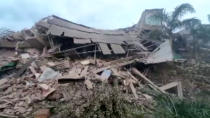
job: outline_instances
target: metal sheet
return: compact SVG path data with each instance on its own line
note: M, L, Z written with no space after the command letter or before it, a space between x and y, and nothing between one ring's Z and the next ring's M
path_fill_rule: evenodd
M91 43L91 40L89 39L82 39L74 38L74 43L77 44L84 44Z
M111 47L114 53L117 54L125 54L125 50L120 46L122 45L112 44L111 43Z
M111 51L106 43L99 43L99 47L101 48L102 52L104 55L108 55L111 54Z

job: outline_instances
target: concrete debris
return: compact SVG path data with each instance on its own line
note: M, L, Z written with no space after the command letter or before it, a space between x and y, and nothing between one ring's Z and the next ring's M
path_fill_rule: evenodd
M6 79L1 79L0 82L0 86L6 83L7 81L8 83L8 79L4 78Z
M147 64L162 63L160 62L172 61L173 57L171 49L171 43L165 41L159 42L147 39L144 32L148 32L159 29L161 27L152 25L147 21L147 17L153 14L154 10L146 10L143 14L141 20L137 24L132 27L114 30L101 30L77 24L55 16L50 16L43 19L36 23L34 27L30 29L25 29L19 32L13 33L0 40L0 101L0 117L15 117L20 115L25 117L35 110L35 105L40 102L45 103L49 99L53 101L75 100L71 95L75 95L81 98L93 91L101 83L106 83L112 85L116 80L120 87L127 90L131 90L132 93L129 99L150 99L150 97L146 95L142 95L137 88L141 82L141 78L148 83L152 85L155 89L165 93L166 87L167 86L159 87L139 71L134 66L140 63ZM49 109L42 109L37 111L34 115L35 118L48 118L50 115ZM178 86L179 96L182 97L181 88L181 84L175 84ZM73 88L75 84L79 84L79 88ZM70 92L65 89L69 87L72 87ZM167 49L167 56L163 51ZM167 57L169 53L171 57Z
M30 58L30 55L28 53L25 53L21 54L21 56L22 59L26 59Z
M46 84L41 84L39 85L42 89L46 90L49 90L50 87Z
M82 65L86 65L93 64L95 62L92 60L87 59L89 60L84 60L80 62Z
M86 86L88 89L92 89L93 87L93 85L91 81L89 80L85 80L85 82L84 82Z
M51 94L57 90L53 88L48 88L48 90L44 90L43 93L43 97L45 98L49 96Z

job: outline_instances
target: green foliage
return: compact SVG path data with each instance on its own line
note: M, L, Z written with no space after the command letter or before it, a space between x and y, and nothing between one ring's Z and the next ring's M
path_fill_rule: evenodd
M173 15L168 15L169 16L164 18L167 19L166 22L167 25L170 31L176 30L175 29L183 26L184 25L182 21L181 20L182 17L187 13L191 13L195 12L195 9L192 7L193 6L187 3L183 4L179 5L181 6L176 7L172 14ZM163 15L166 16L167 16L167 15ZM189 19L188 20L189 22ZM185 22L186 24L186 21Z
M192 19L186 19L182 21L182 23L186 28L190 30L194 30L200 26L201 25L201 21L199 19L195 18L190 18Z
M173 38L174 39L173 31L183 26L189 22L194 23L191 21L195 21L195 19L194 18L185 20L182 21L181 19L185 14L190 13L194 13L195 11L195 10L192 5L188 4L189 3L185 3L175 8L175 10L171 13L173 14L166 13L168 12L163 11L163 13L156 14L155 17L158 17L162 19L164 27L165 33L166 31L169 38Z
M59 110L55 110L54 114L61 114L57 117L68 118L116 118L144 118L145 112L145 110L143 106L132 103L127 100L125 96L122 95L124 94L120 92L119 89L111 86L106 85L98 88L94 89L93 93L89 99L82 105L77 105L69 103L72 102L70 100L68 103L62 104L56 107L60 109Z
M178 20L182 17L187 13L189 12L190 13L194 13L195 11L195 10L192 5L188 4L189 3L186 3L182 4L180 6L176 7L174 12L172 14L172 21Z
M156 100L157 100L157 102L156 111L154 112L155 118L209 118L210 116L210 104L209 104L205 102L197 101L186 100L172 99L170 97L166 96L158 96Z

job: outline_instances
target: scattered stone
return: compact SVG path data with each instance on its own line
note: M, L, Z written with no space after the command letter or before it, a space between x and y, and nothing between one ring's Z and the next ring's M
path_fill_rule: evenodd
M93 87L93 85L91 81L89 80L85 80L85 82L84 82L86 86L88 89L92 89Z
M41 109L37 111L34 113L34 118L49 118L50 116L50 110L48 109Z

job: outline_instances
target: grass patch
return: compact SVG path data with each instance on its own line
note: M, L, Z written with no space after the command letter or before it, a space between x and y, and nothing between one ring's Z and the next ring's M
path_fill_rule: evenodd
M156 111L154 113L155 118L210 118L210 104L206 102L199 101L185 100L181 100L173 98L173 99L167 96L159 96L155 99L157 100Z

